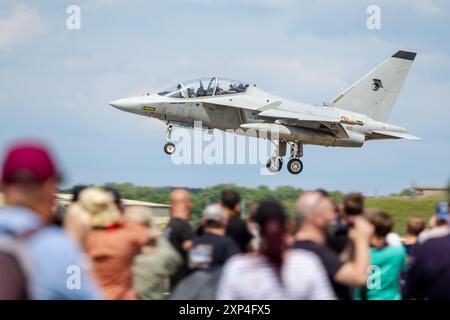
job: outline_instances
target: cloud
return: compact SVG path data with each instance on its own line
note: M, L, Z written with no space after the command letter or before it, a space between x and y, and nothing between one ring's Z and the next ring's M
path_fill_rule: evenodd
M19 5L14 10L10 16L0 19L0 49L10 49L23 42L40 34L45 30L46 26L45 20L33 9L23 5Z

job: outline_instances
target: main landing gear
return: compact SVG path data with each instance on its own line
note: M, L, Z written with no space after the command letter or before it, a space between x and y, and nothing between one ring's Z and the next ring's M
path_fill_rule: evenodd
M176 150L175 146L176 145L171 142L170 142L172 130L172 125L170 124L167 125L166 139L167 143L164 146L164 152L169 155L173 154L175 151Z
M302 172L303 168L303 164L300 159L303 155L303 145L298 142L292 142L290 148L290 159L287 164L287 170L292 174L298 174ZM276 147L275 151L271 158L269 158L266 164L267 169L272 173L276 173L280 171L282 167L283 161L282 157L286 154L286 147L287 143L284 141L280 141Z

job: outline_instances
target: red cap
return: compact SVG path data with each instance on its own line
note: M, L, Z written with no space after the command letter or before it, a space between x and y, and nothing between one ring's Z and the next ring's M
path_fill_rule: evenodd
M48 150L44 146L34 143L27 143L25 144L18 144L11 147L7 152L3 163L1 180L5 184L11 184L17 182L42 182L53 177L58 178L60 177L55 164Z

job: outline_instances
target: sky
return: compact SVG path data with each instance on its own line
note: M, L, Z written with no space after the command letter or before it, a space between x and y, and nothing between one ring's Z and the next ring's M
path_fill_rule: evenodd
M13 143L25 139L37 139L49 144L65 174L64 186L79 184L100 184L110 181L152 186L178 186L203 187L223 183L232 183L248 187L290 185L306 189L323 188L347 192L360 191L370 195L381 195L399 191L412 185L445 186L450 178L450 24L450 2L434 0L364 1L218 0L121 1L105 0L77 1L25 1L3 0L0 4L0 155ZM260 165L176 165L161 151L165 140L165 125L157 120L122 112L109 106L110 101L124 97L157 91L180 81L215 75L246 81L277 95L317 105L330 100L374 67L400 49L418 53L388 122L408 129L411 134L421 137L423 141L376 141L366 143L363 148L326 148L318 146L304 146L304 171L299 175L290 175L285 168L275 176L260 175ZM368 5L378 5L381 13L381 30L367 29ZM71 4L80 7L80 29L69 30L65 24L70 15L66 11Z

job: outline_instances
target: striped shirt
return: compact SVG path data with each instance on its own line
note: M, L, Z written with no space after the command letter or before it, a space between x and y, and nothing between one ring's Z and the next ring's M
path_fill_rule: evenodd
M300 300L327 300L336 299L323 266L320 261L313 253L298 249L295 249L288 252L281 271L281 279L276 275L275 271L264 256L238 254L233 257L228 261L224 267L222 277L218 287L217 298L223 300L261 300L265 299L276 300L283 300L287 299Z

